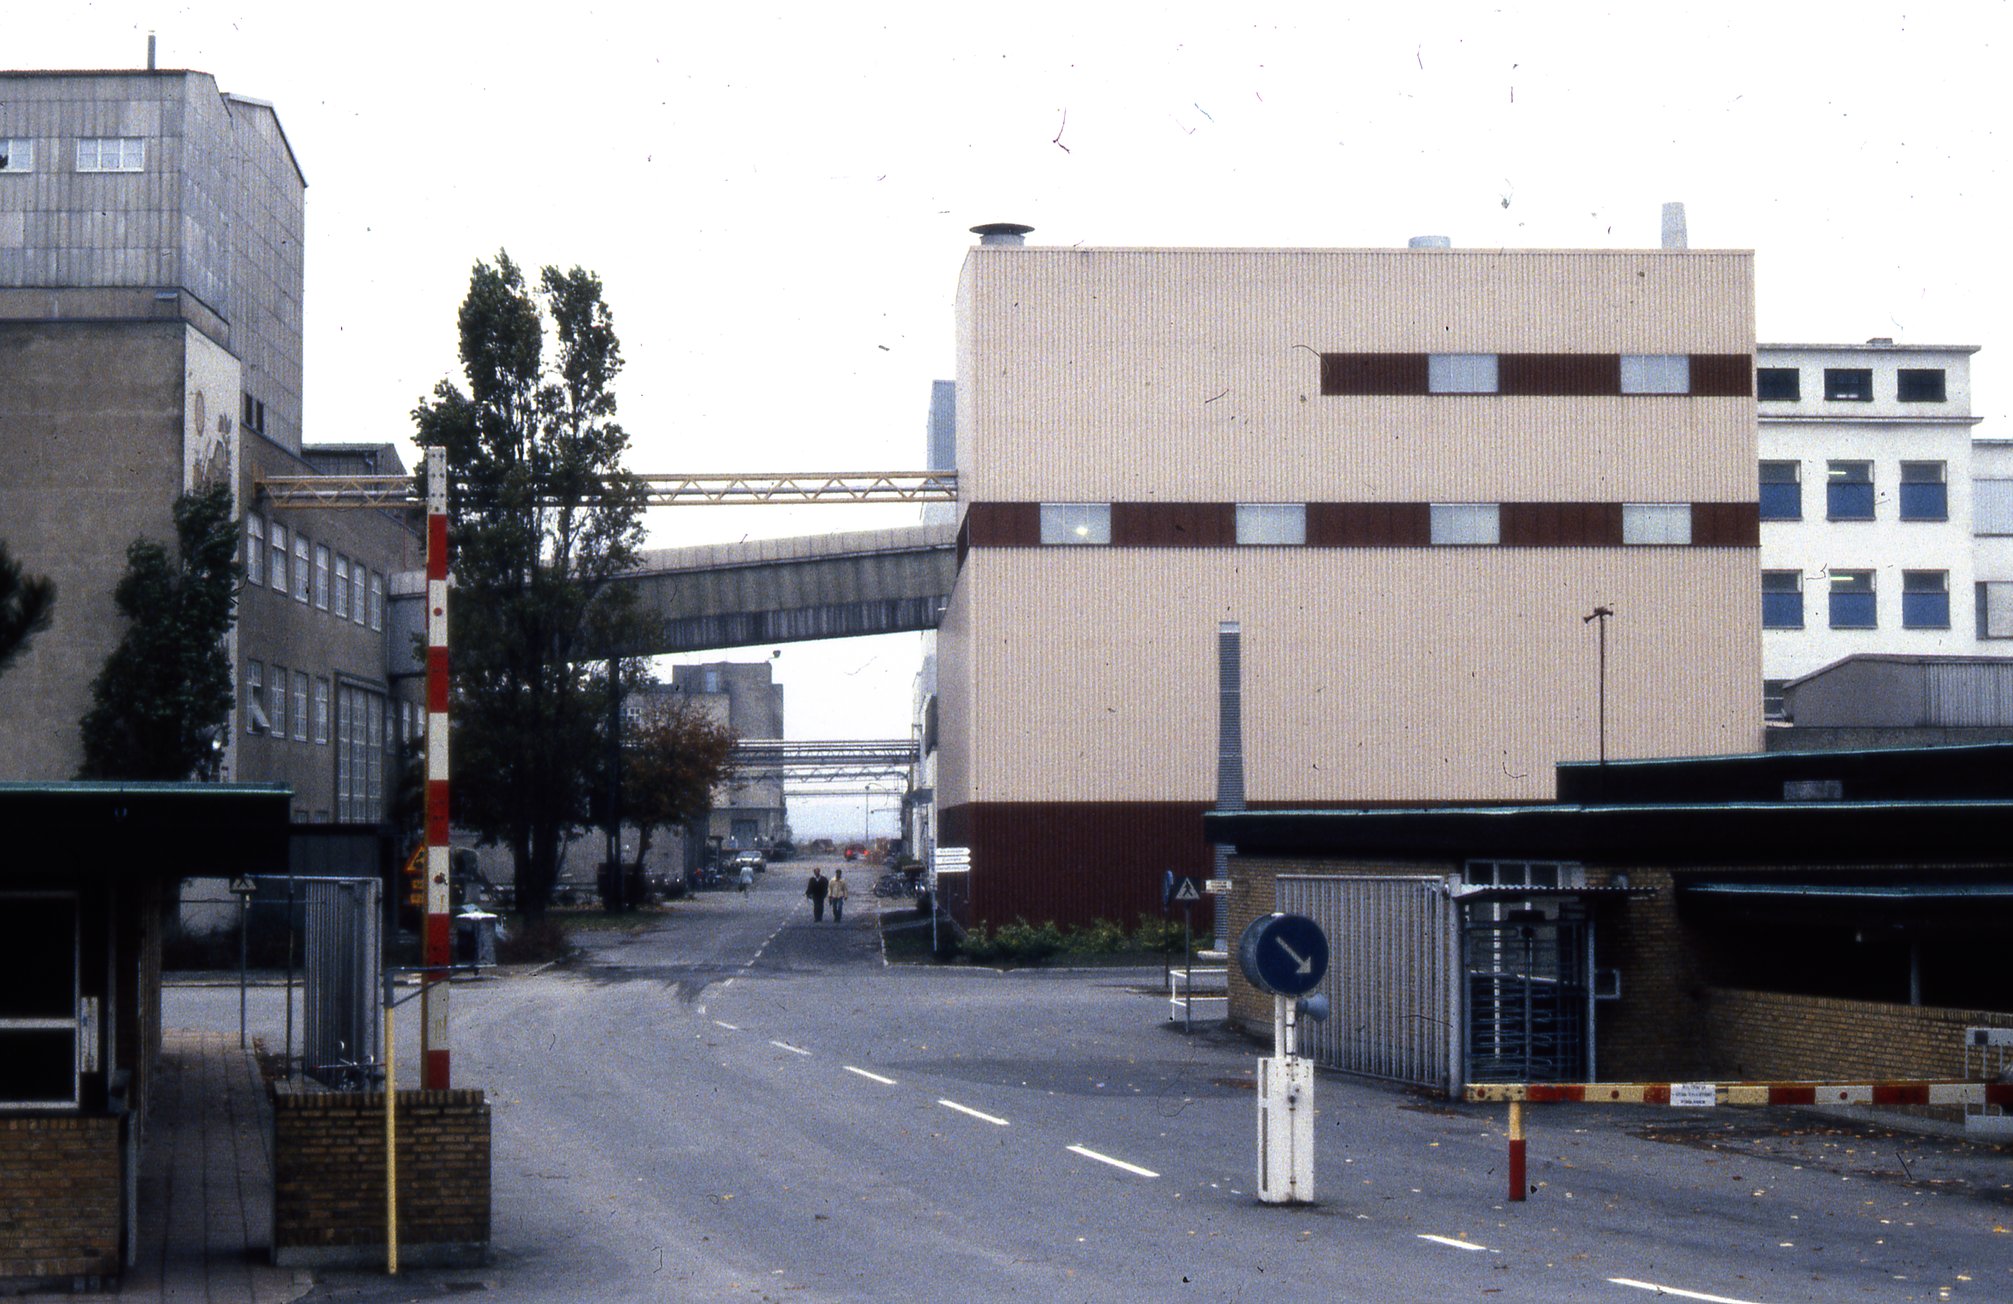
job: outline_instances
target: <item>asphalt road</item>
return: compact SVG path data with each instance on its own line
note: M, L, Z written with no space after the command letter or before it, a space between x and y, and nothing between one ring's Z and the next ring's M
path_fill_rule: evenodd
M1289 1209L1255 1202L1254 1046L1220 1032L1188 1037L1166 1023L1158 971L1004 971L883 965L865 869L844 925L814 924L800 892L807 867L792 863L763 876L754 894L706 893L648 932L600 936L577 966L457 986L453 1029L457 1084L486 1087L494 1109L494 1263L476 1272L327 1275L311 1299L415 1299L462 1291L509 1300L1383 1300L1628 1301L1655 1297L1736 1301L2013 1300L2013 1159L2007 1153L1796 1116L1609 1109L1530 1111L1530 1200L1505 1201L1503 1114L1326 1075L1317 1086L1317 1204ZM167 1017L235 1022L236 993L171 992ZM272 1028L278 1004L260 992L260 1025Z

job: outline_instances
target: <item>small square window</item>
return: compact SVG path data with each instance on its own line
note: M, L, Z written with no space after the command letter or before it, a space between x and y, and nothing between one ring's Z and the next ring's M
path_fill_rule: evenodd
M1946 571L1903 571L1902 616L1904 629L1949 629L1949 613L1948 576Z
M1904 462L1900 464L1899 518L1905 521L1943 521L1947 519L1946 464L1940 461Z
M1066 503L1042 503L1039 508L1040 542L1044 545L1108 545L1111 540L1110 504Z
M80 172L138 172L144 170L145 142L141 138L115 137L111 138L80 138L76 144L76 170Z
M1759 463L1759 515L1762 520L1800 520L1802 515L1801 506L1800 462L1771 460Z
M1831 520L1874 520L1874 488L1870 461L1832 461L1827 464L1827 518Z
M1800 369L1791 367L1762 367L1757 369L1756 397L1758 401L1800 401Z
M1763 717L1768 720L1786 720L1785 687L1787 679L1763 679Z
M1491 354L1431 354L1428 358L1428 391L1437 394L1473 394L1496 393L1498 389L1498 355Z
M1825 388L1825 398L1829 401L1871 402L1873 396L1870 369L1856 368L1828 368L1824 370Z
M1764 628L1800 629L1805 627L1801 573L1795 570L1763 570L1762 575L1762 621Z
M1240 545L1304 545L1306 538L1306 508L1304 504L1240 504L1235 507L1236 542Z
M0 137L0 173L25 173L34 171L34 143L32 139L22 138Z
M1946 401L1946 371L1940 368L1900 368L1897 373L1897 400L1906 403L1930 402L1941 403Z
M1877 614L1873 572L1869 570L1835 571L1830 572L1829 625L1835 629L1877 628Z
M1688 545L1691 541L1691 510L1689 504L1659 504L1627 503L1623 506L1623 541L1625 545Z
M1500 510L1497 504L1431 504L1430 509L1430 543L1437 546L1485 546L1498 544L1500 540Z
M1689 357L1685 355L1625 355L1620 356L1620 386L1622 394L1650 394L1683 395L1690 393Z

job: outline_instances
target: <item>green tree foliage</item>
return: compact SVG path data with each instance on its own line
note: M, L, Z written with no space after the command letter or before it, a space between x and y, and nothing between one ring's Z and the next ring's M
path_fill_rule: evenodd
M653 833L659 828L681 824L706 814L711 809L713 788L730 778L737 733L686 696L653 694L640 722L629 733L622 759L622 814L639 828L638 863L645 861Z
M222 483L180 496L172 508L178 545L175 558L159 542L139 538L128 547L126 571L114 592L115 601L129 626L92 685L93 705L81 721L84 756L81 778L172 781L214 777L218 751L212 745L226 726L233 701L233 670L224 642L233 620L239 576L239 523L233 518L230 486Z
M0 543L0 673L4 671L14 658L25 649L34 634L48 627L52 619L56 591L54 582L44 577L25 577L20 563L12 558L4 543Z
M623 362L599 278L583 269L544 269L534 290L507 254L476 264L459 317L460 354L467 390L446 379L413 412L420 444L445 446L453 489L449 495L451 558L457 585L449 610L453 676L454 819L511 849L519 908L536 915L548 905L564 838L587 817L588 787L598 766L607 691L589 672L589 663L621 649L633 627L633 612L609 580L633 566L642 537L643 488L622 467L628 436L616 420L612 384Z

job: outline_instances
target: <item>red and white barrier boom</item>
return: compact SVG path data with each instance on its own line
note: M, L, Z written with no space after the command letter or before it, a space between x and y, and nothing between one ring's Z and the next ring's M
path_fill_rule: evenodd
M1897 1080L1876 1082L1749 1082L1575 1083L1469 1084L1464 1097L1470 1103L1506 1102L1509 1107L1509 1200L1522 1202L1527 1194L1523 1111L1526 1104L1634 1104L1685 1108L1835 1105L1897 1105L1997 1106L2013 1110L2013 1083L1952 1080Z

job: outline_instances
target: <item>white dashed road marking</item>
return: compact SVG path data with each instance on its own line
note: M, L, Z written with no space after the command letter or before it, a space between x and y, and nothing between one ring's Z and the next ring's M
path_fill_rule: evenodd
M948 1099L939 1099L937 1103L942 1106L997 1126L1009 1126L1009 1120L984 1113Z
M812 1051L778 1040L771 1039L769 1044L792 1053L805 1056L811 1055Z
M853 1066L844 1066L846 1071L883 1085L897 1085L896 1080Z
M1066 1147L1069 1151L1143 1177L1158 1178L1159 1173L1101 1153L1080 1145L1073 1145Z
M1417 1238L1458 1249L1470 1251L1485 1251L1488 1247L1480 1244L1432 1234L1419 1234Z
M1687 1290L1672 1286L1624 1278L1609 1278L1611 1283L1661 1295L1704 1302L1708 1304L1757 1304L1752 1301Z
M739 1026L720 1020L716 1019L712 1021L718 1026L724 1029L735 1031L741 1030Z

